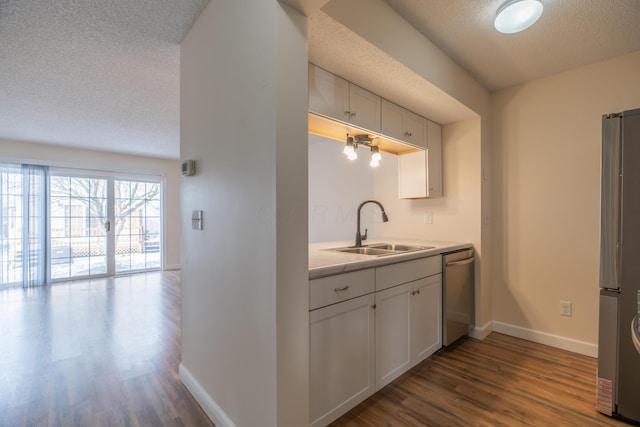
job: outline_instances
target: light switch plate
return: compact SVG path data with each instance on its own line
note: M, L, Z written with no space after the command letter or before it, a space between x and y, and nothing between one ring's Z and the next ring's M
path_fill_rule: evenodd
M572 315L572 303L568 301L560 301L560 313L561 315L571 317Z
M426 211L424 215L424 223L427 224L432 224L432 212L430 211Z
M192 229L195 230L202 230L203 228L203 211L201 210L193 210L192 213Z

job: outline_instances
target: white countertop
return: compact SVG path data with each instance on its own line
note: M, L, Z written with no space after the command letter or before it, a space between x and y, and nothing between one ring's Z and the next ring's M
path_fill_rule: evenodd
M433 249L409 252L395 255L377 256L344 253L324 250L325 249L353 246L354 241L350 240L316 243L309 244L309 278L312 279L379 266L442 254L443 253L472 247L471 243L449 242L390 238L377 238L365 241L362 245L368 245L376 243L391 243L407 245L428 246L433 246Z

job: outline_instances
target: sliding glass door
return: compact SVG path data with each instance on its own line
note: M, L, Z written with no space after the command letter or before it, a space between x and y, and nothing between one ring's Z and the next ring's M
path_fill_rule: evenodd
M115 178L108 176L93 176L74 174L57 170L51 172L50 181L49 225L50 247L50 279L55 281L73 278L103 276L155 269L161 268L161 226L160 203L161 186L159 181Z
M50 268L52 280L89 276L106 275L108 271L107 235L108 219L108 180L103 178L61 175L50 176L50 202L49 206L50 218Z
M160 204L160 183L156 182L125 180L115 180L114 185L115 221L116 274L133 271L153 269L161 267L160 250L161 235Z

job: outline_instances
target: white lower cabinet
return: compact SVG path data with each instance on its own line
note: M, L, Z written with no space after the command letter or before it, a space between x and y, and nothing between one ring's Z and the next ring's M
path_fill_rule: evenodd
M376 292L375 297L376 312L375 317L375 363L376 375L375 379L376 391L380 389L423 360L441 348L441 289L442 285L441 274L432 276Z
M375 293L375 325L376 329L375 344L375 364L376 376L375 381L376 391L396 378L411 367L411 351L410 347L411 339L411 317L412 283L398 286Z
M429 277L413 282L412 311L412 366L416 365L434 353L442 347L442 274Z
M441 256L434 256L310 281L310 411L310 425L314 427L325 426L334 421L378 390L441 348L442 338L442 301Z
M374 392L374 312L373 308L374 294L370 294L315 310L310 312L310 425L315 427L327 425L364 400Z

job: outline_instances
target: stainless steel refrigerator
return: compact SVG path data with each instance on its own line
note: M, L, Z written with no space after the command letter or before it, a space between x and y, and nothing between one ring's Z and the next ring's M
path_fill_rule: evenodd
M602 116L601 236L600 251L600 303L597 387L597 408L602 413L630 421L640 422L640 204L640 109Z

